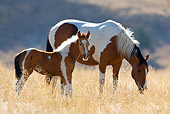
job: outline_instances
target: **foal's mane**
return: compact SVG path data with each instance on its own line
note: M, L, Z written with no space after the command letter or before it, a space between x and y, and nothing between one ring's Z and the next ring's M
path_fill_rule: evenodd
M117 49L119 53L121 56L130 58L131 54L132 54L133 50L135 47L136 46L138 47L139 46L139 42L138 41L134 39L133 32L130 31L130 29L126 29L121 25L119 23L119 25L121 29L121 31L119 33L116 41L117 45Z
M54 50L54 51L58 52L62 50L68 46L72 43L77 41L78 37L77 35L78 34L74 35L73 36L69 38L65 41L59 46L58 47L58 48Z

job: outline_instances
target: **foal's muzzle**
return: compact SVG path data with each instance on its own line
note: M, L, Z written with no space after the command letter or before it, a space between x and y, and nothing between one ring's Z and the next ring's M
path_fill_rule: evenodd
M87 53L83 53L83 61L87 61L89 56L89 54Z

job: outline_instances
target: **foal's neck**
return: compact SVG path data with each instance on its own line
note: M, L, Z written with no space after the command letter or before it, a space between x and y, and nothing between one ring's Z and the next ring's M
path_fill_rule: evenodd
M77 59L80 54L78 43L78 39L75 43L71 43L70 46L68 54L70 56L74 59Z

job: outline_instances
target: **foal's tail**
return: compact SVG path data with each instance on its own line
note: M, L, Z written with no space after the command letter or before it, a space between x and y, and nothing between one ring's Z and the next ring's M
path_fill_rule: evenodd
M15 67L16 78L19 80L21 78L22 72L21 66L19 65L20 57L22 53L20 53L17 55L16 56L14 61Z

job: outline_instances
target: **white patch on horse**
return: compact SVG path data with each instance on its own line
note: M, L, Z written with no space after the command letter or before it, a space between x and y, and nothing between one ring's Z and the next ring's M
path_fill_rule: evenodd
M48 59L51 60L51 56L48 56Z
M69 82L67 78L66 70L65 61L64 62L65 59L68 55L68 53L64 53L60 52L60 53L62 56L61 65L61 69L62 73L67 85L69 84Z
M76 35L74 35L70 38L69 38L65 41L59 46L58 47L58 48L54 50L57 52L58 52L62 50L62 52L69 52L69 48L72 42L76 42L78 38L78 36Z
M36 49L34 48L30 48L26 50L26 54L23 60L22 65L22 70L24 71L24 68L25 60L32 49ZM24 73L25 72L23 72L23 73Z

